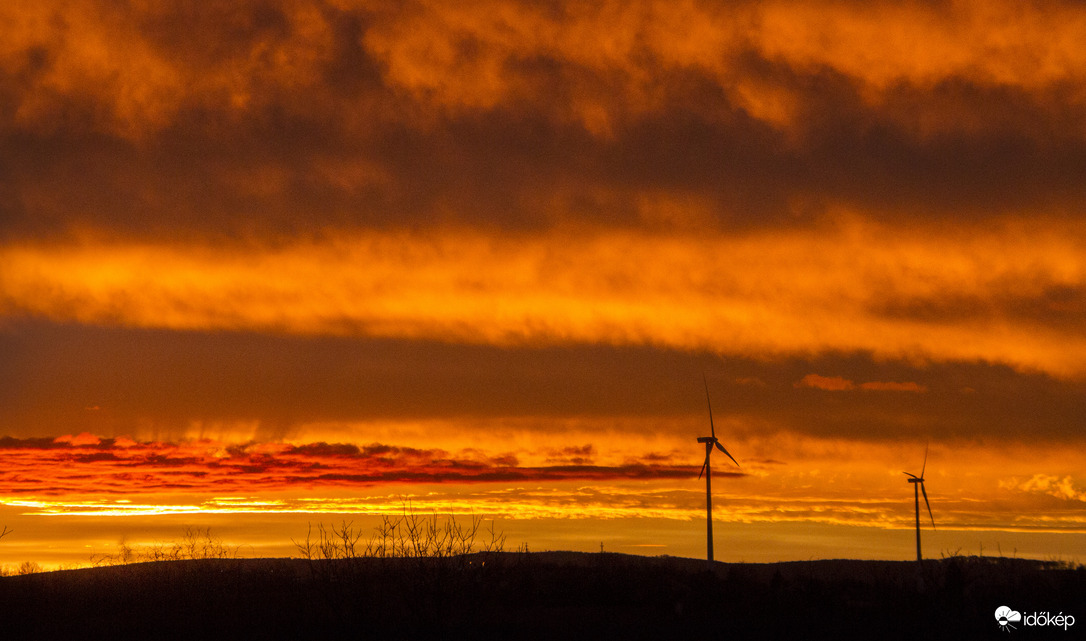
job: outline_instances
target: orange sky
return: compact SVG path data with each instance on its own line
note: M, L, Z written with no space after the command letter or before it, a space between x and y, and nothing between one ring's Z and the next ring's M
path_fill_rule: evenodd
M743 469L714 460L718 558L760 560L820 557L909 558L912 497L902 471L917 471L929 443L928 487L939 530L928 535L925 552L1011 548L1033 557L1086 554L1086 434L1086 118L1086 10L1075 2L858 2L418 3L293 0L201 3L197 9L133 2L8 2L0 10L7 36L0 46L0 524L16 530L0 542L0 562L77 563L120 539L149 542L178 536L185 524L209 524L253 551L287 555L309 520L374 517L406 500L425 508L498 518L518 545L697 556L704 550L700 436L708 428L702 374L713 397L716 429Z

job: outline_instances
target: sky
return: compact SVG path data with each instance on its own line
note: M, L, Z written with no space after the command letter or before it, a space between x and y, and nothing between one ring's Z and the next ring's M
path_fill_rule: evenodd
M0 526L0 565L74 566L118 546L168 541L189 526L208 527L246 556L288 556L310 523L352 522L364 527L404 509L491 519L513 547L701 556L706 544L702 436L709 434L708 390L716 434L739 463L712 458L717 560L910 559L915 550L913 489L902 472L924 473L936 528L923 531L924 555L995 553L1049 559L1086 559L1086 31L1086 6L1072 1L752 2L434 2L278 0L210 2L11 0L0 7Z

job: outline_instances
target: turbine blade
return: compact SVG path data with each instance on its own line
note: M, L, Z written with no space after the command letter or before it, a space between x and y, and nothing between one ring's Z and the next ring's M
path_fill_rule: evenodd
M713 424L712 412L711 407L711 403L709 395L709 391L707 385L707 380L703 371L703 385L704 383L707 398L707 402L709 413L711 429L711 434L714 439L715 437L715 428Z
M923 482L920 482L920 487L924 497L927 508L929 512L929 516L931 519L933 530L935 529L934 521L924 484Z
M902 473L914 479L917 479L918 477L916 475L906 472L904 472Z
M714 446L730 458L737 466L737 467L741 467L728 451L721 445L719 441L714 441Z
M702 467L699 473L698 477L699 481L700 479L704 474L709 464L709 456L707 455Z
M927 445L926 443L924 459L921 473L920 478L924 478L924 473L926 469L926 461L928 454L928 450L930 443L930 441Z

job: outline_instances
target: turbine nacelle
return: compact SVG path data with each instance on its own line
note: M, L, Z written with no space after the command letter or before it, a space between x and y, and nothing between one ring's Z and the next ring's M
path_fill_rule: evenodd
M926 446L922 470L920 476L907 472L902 472L909 477L906 482L913 484L919 484L920 491L923 495L928 512L932 522L933 530L935 529L934 519L924 484L924 473L926 470L926 460L928 453L928 449ZM917 518L917 528L919 532L919 516ZM917 514L919 515L918 504L918 496L917 499Z
M709 408L709 430L713 436L703 437L697 437L697 442L701 443L705 443L705 463L702 464L702 472L697 473L697 478L701 478L709 468L709 455L712 454L712 448L716 448L722 452L732 460L736 467L741 467L740 462L736 461L734 456L720 444L720 440L717 437L717 429L715 425L712 425L712 401L709 400L709 385L703 373L702 381L705 386L705 401Z
M706 444L706 458L702 470L702 475L709 463L709 458L714 447L725 454L731 460L735 463L737 467L741 467L731 454L723 447L718 439L714 436L708 437L698 437L697 442ZM701 474L699 474L700 479Z

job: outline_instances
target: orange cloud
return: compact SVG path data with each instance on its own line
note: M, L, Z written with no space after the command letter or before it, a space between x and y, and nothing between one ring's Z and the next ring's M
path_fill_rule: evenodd
M0 246L0 313L118 326L421 338L499 345L591 343L644 344L745 355L865 351L878 357L946 361L990 361L1071 378L1086 374L1086 339L1071 320L1081 309L1086 276L1082 229L1038 221L1027 235L1016 224L948 233L918 228L907 231L854 221L812 230L693 237L604 232L572 238L563 233L488 237L472 232L433 234L361 233L329 241L288 243L275 248L190 246L144 243L32 244Z
M77 435L76 436L68 435L61 436L54 439L54 443L61 444L66 444L74 446L98 445L100 441L99 437L89 433L84 432Z
M1035 474L1028 479L1020 482L1015 478L1000 482L1000 487L1005 489L1046 494L1061 499L1075 501L1086 502L1086 490L1080 490L1081 483L1076 483L1075 479L1069 475L1061 477L1042 473L1043 474Z
M555 11L542 6L493 2L454 6L424 5L386 17L364 36L366 49L387 65L386 81L414 93L420 100L444 110L489 109L502 102L539 104L555 83L554 75L533 74L532 60L554 60L561 84L569 93L556 107L567 110L560 116L580 121L589 132L609 137L616 123L663 107L667 101L662 76L696 70L714 81L733 103L763 122L782 129L801 126L807 98L802 87L752 68L746 61L757 58L795 74L834 73L855 82L872 107L894 102L900 87L930 88L959 79L982 86L1038 91L1046 102L1053 91L1081 106L1086 97L1083 92L1066 93L1057 88L1082 81L1086 53L1077 36L1086 25L1086 11L1074 4L1039 6L1017 2L889 3L818 3L781 1L719 5L692 2L606 3ZM924 132L975 127L976 115L946 104L920 113ZM899 113L899 118L915 126L917 114Z
M711 234L774 225L803 225L838 207L858 208L870 218L955 220L963 216L1076 216L1082 188L1076 168L1086 130L1080 32L1086 10L1072 3L794 3L608 2L591 4L383 2L239 1L183 9L169 3L70 3L14 1L0 7L6 38L0 45L0 94L11 108L0 114L8 175L6 230L9 237L60 238L88 229L103 236L276 239L370 229L425 229L434 224L506 229L547 229L572 221ZM928 311L923 300L888 300L908 310ZM959 304L983 303L965 295Z
M334 44L330 27L317 5L304 2L282 2L265 14L281 17L289 37L282 37L273 24L261 24L261 12L246 4L210 6L178 15L175 8L156 3L58 3L17 0L0 6L0 20L11 27L0 49L0 69L27 78L14 106L14 121L32 131L74 126L66 112L82 112L91 128L140 141L175 123L185 109L203 108L234 115L247 113L269 85L281 91L311 90L323 80L319 69L332 57Z
M421 2L393 9L376 2L334 3L339 14L363 18L368 28L353 42L338 41L333 13L312 2L231 3L182 12L168 4L145 3L121 8L105 3L62 4L20 1L6 3L0 12L8 36L0 47L0 68L29 79L15 105L16 120L28 126L54 126L63 120L65 105L88 103L84 111L102 127L136 139L165 128L194 108L212 109L240 119L283 93L302 92L319 102L333 99L320 88L345 46L359 46L381 71L383 83L409 97L432 124L442 113L487 110L499 105L533 104L555 118L577 122L597 136L611 136L617 124L660 108L669 100L661 77L694 71L712 80L736 105L763 122L786 129L801 124L805 98L802 87L750 67L751 58L801 74L833 73L857 83L871 104L890 101L901 86L930 88L959 79L985 86L1054 94L1081 106L1086 95L1065 88L1081 85L1086 54L1079 37L1086 25L1086 11L1074 3L1025 4L1014 1L930 3L809 3L789 1L726 4L663 1L633 4L614 2L560 6L495 1L460 4ZM951 117L956 127L976 117L961 109ZM929 126L947 113L923 114Z
M815 374L809 374L794 385L797 387L806 387L831 391L840 391L851 390L856 387L852 381L839 377L825 377Z
M875 381L856 384L852 381L839 376L831 377L826 377L815 374L809 374L793 385L798 388L803 387L832 391L848 391L857 389L873 391L918 392L926 392L928 387L912 382L883 382Z
M881 382L875 381L873 382L867 382L860 384L860 388L864 390L881 391L910 392L922 393L928 391L926 386L921 385L914 382Z

